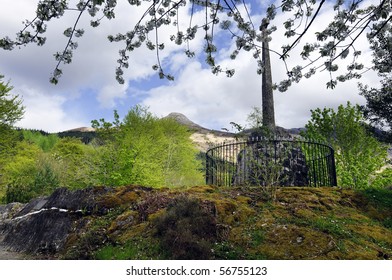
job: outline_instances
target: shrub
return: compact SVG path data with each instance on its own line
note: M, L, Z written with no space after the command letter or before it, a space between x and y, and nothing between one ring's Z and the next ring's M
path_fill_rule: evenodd
M154 220L153 223L156 230L156 236L159 237L162 249L167 253L169 258L174 259L209 259L212 255L212 246L217 237L217 228L215 218L208 206L200 201L185 196L181 196L173 201L168 207L167 212Z
M117 113L114 114L115 121L111 124L102 119L98 121L93 121L93 125L97 130L99 138L96 142L103 143L96 148L97 154L93 160L98 168L93 171L98 181L104 184L113 186L133 184L147 185L155 187L165 186L180 186L198 184L203 182L203 176L200 170L202 165L196 160L197 152L191 142L187 128L170 119L159 119L151 114L145 107L135 106L128 113L121 122Z
M27 203L33 198L40 196L48 195L57 188L59 187L59 180L57 175L53 171L50 165L46 163L46 164L37 170L33 182L23 184L22 182L12 183L7 187L6 193L5 197L6 203L16 202Z
M368 133L364 125L364 120L359 106L352 106L348 102L346 107L340 105L337 112L330 108L318 109L312 111L312 117L306 126L306 131L304 134L305 138L313 139L329 143L333 147L335 151L338 185L343 187L366 188L370 187L373 179L376 175L376 171L380 169L386 162L387 154L387 148L380 143Z

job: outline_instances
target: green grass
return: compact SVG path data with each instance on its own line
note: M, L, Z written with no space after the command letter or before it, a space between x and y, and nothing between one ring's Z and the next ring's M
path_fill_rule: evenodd
M165 259L165 255L160 247L159 242L150 238L136 238L126 242L125 244L112 245L108 245L99 249L95 253L94 258L98 260L136 260L161 259Z
M390 189L374 189L370 188L360 191L361 195L362 193L368 200L368 201L378 208L383 208L390 209L392 213L392 190Z

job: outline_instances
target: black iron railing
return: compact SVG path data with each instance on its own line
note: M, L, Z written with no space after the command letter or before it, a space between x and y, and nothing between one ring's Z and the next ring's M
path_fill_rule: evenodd
M206 154L206 183L221 186L261 185L266 186L336 186L336 174L334 158L334 150L328 145L321 143L307 141L287 139L268 139L256 137L247 140L230 143L223 143L208 150Z

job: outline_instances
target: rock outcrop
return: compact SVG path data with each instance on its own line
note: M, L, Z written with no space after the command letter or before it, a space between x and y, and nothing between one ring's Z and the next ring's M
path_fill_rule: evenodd
M12 203L4 206L0 206L0 233L3 238L2 245L11 251L24 252L31 254L47 254L53 255L61 251L75 222L84 216L93 214L98 215L104 214L109 210L102 205L101 206L98 198L107 193L110 189L101 187L103 188L90 188L82 190L70 191L65 188L57 189L50 197L38 198L33 200L27 204Z

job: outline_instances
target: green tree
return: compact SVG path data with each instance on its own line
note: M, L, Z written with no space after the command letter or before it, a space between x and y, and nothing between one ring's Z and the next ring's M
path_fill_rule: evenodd
M368 133L364 125L364 119L359 106L353 106L348 102L345 108L342 104L337 111L329 108L311 110L312 115L311 119L306 126L306 131L303 135L309 139L314 139L328 143L334 148L339 186L359 188L366 188L370 186L377 176L377 171L386 163L387 153L387 148L380 143Z
M24 108L22 105L22 101L18 95L13 95L10 93L13 88L9 84L3 81L4 76L0 75L0 168L4 163L7 159L13 146L14 146L17 140L18 135L13 128L14 123L22 118L24 113Z
M384 31L377 34L377 35L369 38L373 52L373 60L374 68L381 79L381 88L371 88L365 85L359 84L360 94L366 98L367 102L366 106L364 108L365 117L374 123L390 129L392 128L392 79L391 75L392 67L392 24L387 23L382 27Z
M22 200L24 201L31 197L29 196L25 198L25 194L26 194L34 183L34 178L37 171L37 161L39 156L42 151L36 145L32 144L23 141L15 143L15 149L13 149L12 154L8 155L7 160L1 168L0 187L0 194L3 198L7 191L11 188L17 190L18 194L16 198L16 194L15 196L17 202L22 195L24 198ZM11 202L8 199L7 202Z
M18 95L11 95L10 92L13 88L13 87L3 81L4 76L0 75L0 128L3 128L3 126L13 126L16 121L20 120L23 116L24 112L24 108L22 105L22 101Z
M115 111L115 121L109 126L105 120L94 121L99 137L101 130L106 143L96 148L97 154L94 160L94 165L98 169L92 169L93 177L97 178L102 184L116 186L130 184L138 184L156 186L178 186L190 184L197 184L202 182L202 176L200 170L200 163L196 159L197 152L191 142L189 132L182 126L173 120L167 119L159 119L151 114L148 109L140 106L135 106L128 113L121 123Z
M19 139L18 134L13 127L14 123L22 118L24 113L24 108L22 105L22 101L18 95L12 95L11 92L13 88L10 84L3 81L4 76L0 75L0 199L5 193L6 188L4 182L7 181L7 175L4 168L9 163L10 159L15 153L16 147Z
M90 176L90 169L94 168L91 158L95 148L91 145L86 145L81 142L81 140L74 138L65 137L57 140L55 145L50 151L49 157L53 167L57 174L61 185L73 189L78 189L87 187L98 183Z
M56 144L59 139L57 135L55 134L50 134L44 135L40 132L38 131L26 130L22 130L23 139L24 139L39 146L44 152L49 152Z

